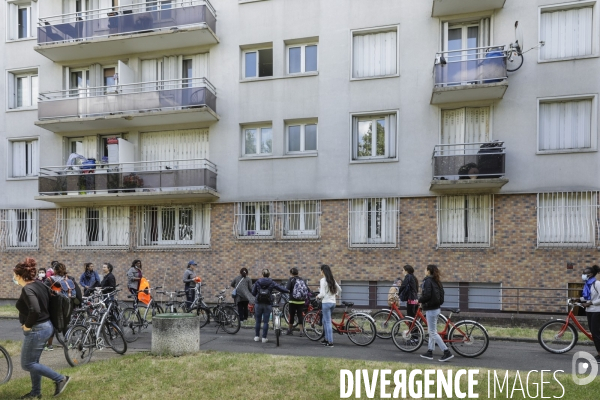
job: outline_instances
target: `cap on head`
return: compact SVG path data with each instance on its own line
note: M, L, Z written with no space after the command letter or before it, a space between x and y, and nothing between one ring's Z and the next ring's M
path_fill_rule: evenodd
M192 260L188 262L188 266L197 266L197 263L193 260Z

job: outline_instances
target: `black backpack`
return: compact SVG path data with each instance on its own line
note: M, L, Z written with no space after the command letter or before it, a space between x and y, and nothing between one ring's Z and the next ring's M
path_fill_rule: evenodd
M263 286L259 284L258 291L256 298L256 303L266 304L270 304L271 302L271 294L270 285L266 287L263 287Z
M49 305L48 307L51 321L56 331L60 332L64 334L66 333L70 320L72 309L72 300L60 294L56 293L53 290L49 289Z

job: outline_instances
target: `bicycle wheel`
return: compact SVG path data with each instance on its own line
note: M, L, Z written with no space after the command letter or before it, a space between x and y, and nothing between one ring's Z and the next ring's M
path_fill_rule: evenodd
M235 311L233 307L229 306L223 306L220 311L220 323L225 331L225 332L229 334L233 334L237 333L240 329L241 325L237 311Z
M306 337L313 341L317 341L323 338L324 334L324 331L321 319L323 314L318 310L313 310L304 316L303 326Z
M345 329L350 340L355 344L361 346L366 346L372 343L375 339L377 337L375 324L367 315L355 314L350 317L346 324Z
M279 328L277 329L275 329L276 341L276 346L279 347L280 343L281 329Z
M141 318L134 308L125 308L122 314L121 323L122 327L123 335L126 341L130 343L135 341L139 338L139 334L142 327L142 323Z
M85 326L75 326L69 333L66 339L64 349L65 357L68 363L73 367L80 365L83 365L89 362L91 358L95 344L92 337L91 330L89 331Z
M197 314L200 318L200 328L201 328L207 325L210 321L210 313L208 309L206 309L198 307L197 310Z
M10 356L8 352L4 347L0 346L0 385L5 383L9 381L11 377L12 373L12 361Z
M375 323L376 329L376 334L378 338L385 339L390 339L392 336L392 329L395 324L399 319L398 315L390 310L384 310L386 309L376 312L372 317Z
M105 324L102 331L102 335L108 347L110 347L118 354L124 354L127 350L127 343L121 331L116 324L112 323L108 324Z
M400 350L406 352L413 352L419 349L423 343L424 337L424 331L422 325L411 317L404 317L393 325L391 337L396 347Z
M474 321L465 321L467 320L459 322L452 327L448 335L448 342L454 351L464 357L472 358L479 356L485 352L489 344L489 338L486 330L482 325Z
M55 330L54 336L63 347L65 344L65 335L61 332Z
M283 307L283 315L285 320L288 325L288 327L290 322L289 307L289 302L286 302ZM293 326L296 327L298 324L296 320Z
M570 323L568 323L564 320L554 320L548 322L541 327L538 333L538 341L543 348L549 352L556 354L561 354L570 351L578 343L578 333L576 328Z

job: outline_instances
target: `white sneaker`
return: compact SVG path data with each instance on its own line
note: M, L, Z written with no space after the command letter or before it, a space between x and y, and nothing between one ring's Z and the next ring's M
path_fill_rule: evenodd
M261 337L257 336L255 338L254 336L254 341L257 342L261 339L259 338Z
M268 339L266 338L262 338L262 343L267 343L268 341Z

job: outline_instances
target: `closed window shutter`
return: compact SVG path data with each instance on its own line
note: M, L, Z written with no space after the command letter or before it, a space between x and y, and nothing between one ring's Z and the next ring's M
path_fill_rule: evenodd
M439 216L438 226L440 239L440 244L464 243L465 237L465 196L444 196L438 198Z
M81 246L86 245L87 241L86 218L86 208L79 207L77 208L67 208L67 218L66 222L67 226L67 246Z
M353 36L353 78L392 75L397 73L397 31L358 35Z
M473 195L467 197L467 217L468 239L468 243L489 243L490 235L490 196L486 195Z
M540 103L539 140L539 150L583 149L587 148L591 148L591 133L592 99L565 102L545 103Z
M118 245L122 246L129 245L129 207L108 207L108 233L109 245Z
M9 40L13 40L17 39L18 33L18 5L14 3L7 3L8 12L8 16L7 20L8 24L8 32L7 32Z
M141 136L141 157L142 161L161 161L180 160L209 159L209 146L208 129L193 129L191 130L180 130L161 132L155 132L143 133ZM172 167L176 167L177 163L173 162L168 165Z
M548 60L584 56L591 55L593 51L592 45L593 39L593 7L585 7L576 9L562 10L542 13L540 30L541 34L541 39L546 44L540 48L540 56L542 60Z
M20 142L13 142L12 145L13 149L12 156L12 166L13 170L12 177L22 177L26 176L26 142L22 141Z

